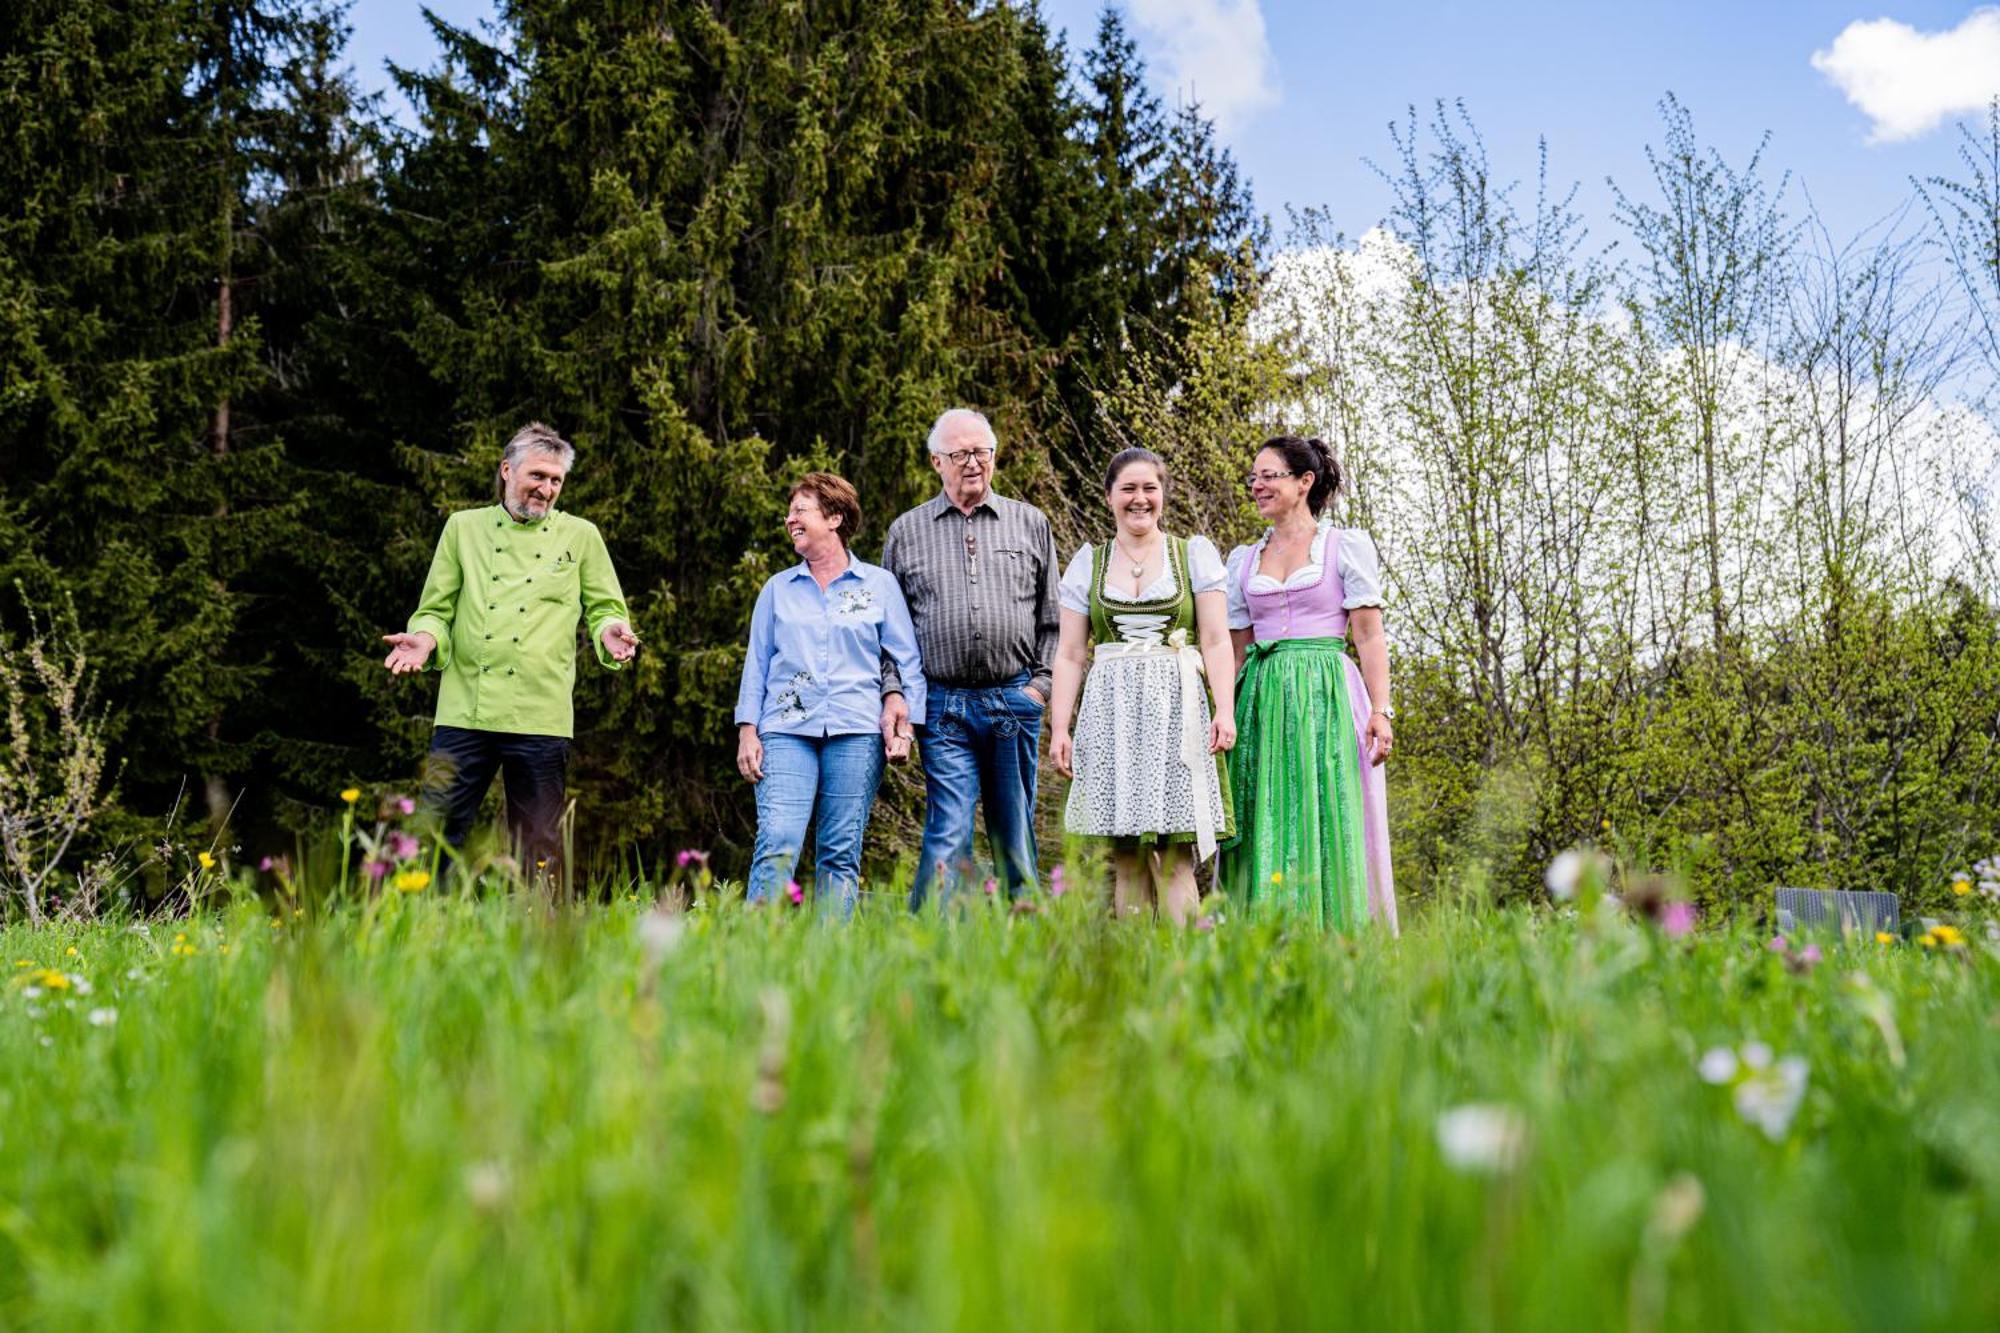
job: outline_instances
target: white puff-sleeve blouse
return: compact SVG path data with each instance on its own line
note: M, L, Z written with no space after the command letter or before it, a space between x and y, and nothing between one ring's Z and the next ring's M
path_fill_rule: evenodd
M1187 539L1186 554L1190 580L1197 595L1223 589L1229 575L1217 547L1204 536L1192 536ZM1085 543L1068 563L1059 585L1059 602L1063 608L1088 616L1093 546ZM1178 590L1172 560L1167 560L1160 575L1135 598L1123 593L1114 585L1106 588L1107 601L1155 602L1174 596Z
M1314 586L1324 575L1325 546L1333 533L1340 532L1336 557L1343 585L1343 608L1384 607L1383 582L1379 553L1373 539L1363 529L1335 529L1331 522L1321 521L1310 550L1308 562L1282 581L1260 573L1250 574L1250 588L1261 593ZM1249 629L1252 622L1244 585L1244 571L1253 570L1270 535L1268 531L1258 542L1234 548L1226 561L1229 628Z

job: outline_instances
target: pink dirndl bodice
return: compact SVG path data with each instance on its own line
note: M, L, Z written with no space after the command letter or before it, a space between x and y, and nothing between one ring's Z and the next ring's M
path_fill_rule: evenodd
M1261 544L1243 564L1241 584L1251 617L1253 638L1262 643L1287 638L1345 637L1349 616L1344 604L1344 581L1339 569L1340 529L1330 528L1324 549L1322 576L1317 582L1303 588L1260 591L1252 589L1263 551ZM1353 657L1343 655L1360 774L1367 862L1368 900L1371 914L1395 933L1398 927L1391 861L1383 769L1370 762L1362 744L1372 707L1366 684Z

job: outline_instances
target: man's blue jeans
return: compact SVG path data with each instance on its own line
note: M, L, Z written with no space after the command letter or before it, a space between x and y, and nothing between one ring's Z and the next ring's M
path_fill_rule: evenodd
M755 786L758 824L746 897L752 903L764 901L792 879L808 828L815 828L816 854L814 893L820 913L851 917L858 895L861 853L866 827L884 767L883 741L877 732L818 737L764 734L764 776Z
M1045 709L1024 688L1030 678L1024 673L1002 686L966 689L931 682L926 703L927 724L917 730L928 799L922 851L910 899L911 910L921 909L938 879L941 902L973 874L974 805L983 804L997 878L1011 900L1037 883L1037 852L1034 828L1039 735Z

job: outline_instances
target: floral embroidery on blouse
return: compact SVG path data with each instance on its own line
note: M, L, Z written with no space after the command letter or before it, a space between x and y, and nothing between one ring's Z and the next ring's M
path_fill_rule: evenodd
M788 723L799 723L807 719L808 713L803 694L816 683L810 672L800 671L793 674L777 696L776 705L784 721Z
M866 586L843 586L837 595L835 608L836 614L847 615L859 615L873 610L877 605L873 588Z

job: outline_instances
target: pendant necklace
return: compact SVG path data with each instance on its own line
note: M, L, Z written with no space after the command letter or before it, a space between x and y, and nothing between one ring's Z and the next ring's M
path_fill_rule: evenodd
M1133 557L1126 551L1121 542L1114 540L1114 548L1130 562L1131 568L1131 577L1136 581L1143 577L1145 569L1145 563L1144 559Z

